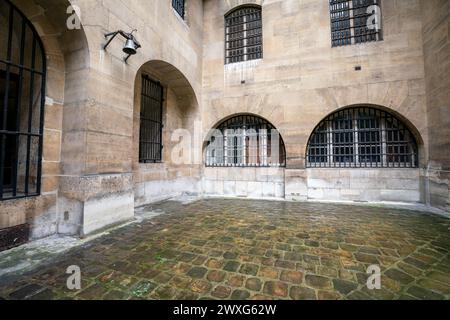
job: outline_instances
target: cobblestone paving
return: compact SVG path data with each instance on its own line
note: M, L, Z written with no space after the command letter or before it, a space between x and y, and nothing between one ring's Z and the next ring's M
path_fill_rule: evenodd
M186 205L176 202L166 202L153 205L152 209L163 210L165 214L138 224L129 225L56 258L52 264L25 275L13 283L0 283L0 298L9 299L255 299L450 299L450 219L410 211L360 206L239 200L212 199L197 201ZM82 271L82 291L69 291L66 287L66 268L71 265L79 265ZM366 285L368 265L379 264L382 270L382 290L368 290Z

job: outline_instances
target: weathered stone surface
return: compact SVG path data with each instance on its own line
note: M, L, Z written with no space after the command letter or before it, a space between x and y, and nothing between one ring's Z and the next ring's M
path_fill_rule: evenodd
M286 297L288 294L288 286L286 283L275 281L269 281L264 284L264 293L273 296L282 297Z
M246 288L252 291L260 291L262 287L262 281L258 278L248 278L245 285Z
M306 275L305 278L305 283L309 286L319 289L330 289L332 288L332 284L330 279L325 277L312 275Z
M282 281L297 284L301 284L303 280L303 273L298 271L292 271L284 270L281 272L280 279Z
M238 290L234 290L231 296L231 299L234 300L246 300L250 297L250 293L249 292L245 290L237 289Z
M290 290L290 298L294 300L315 300L317 299L315 291L313 289L302 287L293 286Z
M203 278L205 274L206 274L208 270L206 268L200 267L194 267L186 274L189 276L193 278Z
M0 273L0 296L6 299L198 299L321 299L325 300L348 299L449 299L450 287L448 250L444 249L450 225L449 219L416 212L376 207L350 207L345 205L209 199L186 204L170 201L152 205L152 210L163 210L166 214L119 228L61 254L35 252L26 250L0 254L0 272L30 259L48 259L50 265L42 266L26 274L16 274L15 283ZM362 250L370 252L364 254L382 258L387 252L394 261L386 260L382 267L382 290L368 290L366 286L368 275L366 271L368 264L360 262L354 256ZM82 291L73 292L66 289L66 268L75 263L82 268ZM332 241L337 249L308 246L297 236L300 232L320 243ZM283 255L290 252L302 253L302 261L285 261ZM293 251L276 250L274 242L290 244ZM426 254L427 250L442 253L439 259ZM420 261L420 268L408 263L409 259ZM342 241L366 244L345 246ZM398 250L404 241L408 250ZM400 236L398 229L409 231ZM345 252L342 247L355 250Z
M358 287L356 283L351 282L343 280L338 279L334 279L333 282L334 289L344 295L348 294L354 290Z

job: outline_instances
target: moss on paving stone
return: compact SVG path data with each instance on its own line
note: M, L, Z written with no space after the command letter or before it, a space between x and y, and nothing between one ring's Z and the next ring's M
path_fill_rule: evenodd
M120 228L62 254L53 254L43 250L40 258L50 262L23 274L0 279L0 297L7 299L197 299L324 299L328 300L347 299L450 299L450 219L411 211L384 208L312 203L298 203L219 199L210 199L183 204L171 201L152 205L153 209L166 213L147 220ZM66 288L66 268L72 265L80 266L82 274L82 289L73 291ZM366 285L368 277L367 268L373 264L379 264L382 272L382 290L369 290ZM21 268L18 263L27 256L27 249L17 249L9 256L4 254L0 267Z

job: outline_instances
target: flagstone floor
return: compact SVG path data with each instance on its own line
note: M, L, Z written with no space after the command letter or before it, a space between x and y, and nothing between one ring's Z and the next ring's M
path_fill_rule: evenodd
M208 199L185 204L169 201L153 205L147 209L164 213L154 218L126 226L53 258L51 262L19 277L13 283L0 278L0 297L6 299L239 299L450 299L450 220L443 217L405 210L374 207L327 204L217 199ZM73 264L81 268L81 290L69 290L66 284L68 276L66 269ZM367 289L367 268L377 264L381 269L381 290Z

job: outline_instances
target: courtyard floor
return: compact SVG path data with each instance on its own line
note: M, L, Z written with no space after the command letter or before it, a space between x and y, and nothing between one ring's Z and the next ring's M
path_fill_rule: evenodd
M377 207L330 204L279 202L226 199L208 199L185 203L170 201L149 206L146 211L163 213L153 218L125 226L61 254L55 254L50 262L15 278L0 278L0 298L9 299L250 299L450 299L450 219L412 211ZM81 267L82 289L78 291L68 290L66 269L73 264ZM371 265L380 265L382 272L380 290L368 290L366 269Z

